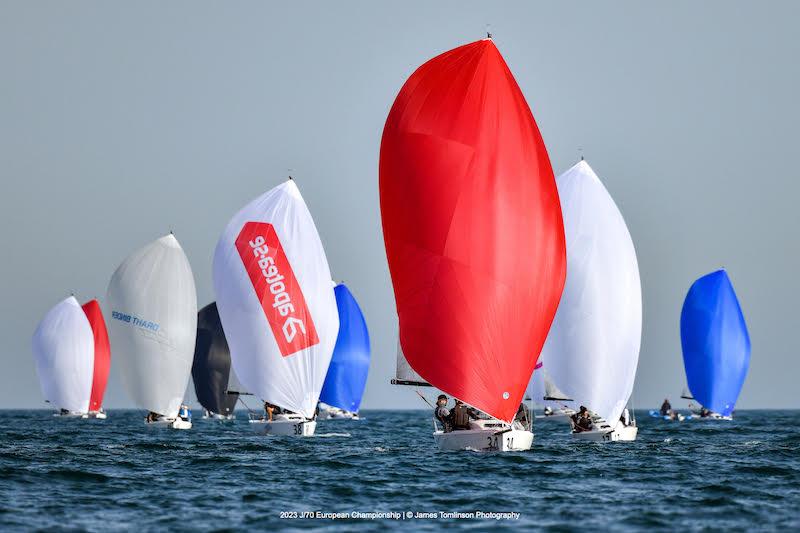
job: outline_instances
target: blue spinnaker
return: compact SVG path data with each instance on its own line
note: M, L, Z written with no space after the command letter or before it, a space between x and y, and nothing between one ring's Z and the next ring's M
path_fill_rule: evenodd
M332 358L320 396L320 401L332 406L351 412L358 412L368 375L370 357L370 344L367 326L361 310L353 296L344 284L339 284L334 289L338 309L340 326Z
M751 349L750 339L742 312L731 282L724 270L719 270L699 278L690 288L683 305L680 325L684 364L689 388L693 396L701 405L714 412L727 416L731 414L745 379L749 365Z

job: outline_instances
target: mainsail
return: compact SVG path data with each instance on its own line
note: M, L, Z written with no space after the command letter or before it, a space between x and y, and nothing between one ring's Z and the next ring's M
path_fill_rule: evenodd
M491 38L457 48L433 58L416 70L401 89L386 120L380 151L380 200L384 238L399 320L400 345L408 362L422 378L443 391L499 419L510 421L517 411L559 301L565 276L564 236L558 196L547 151L525 98Z
M218 242L213 259L213 281L219 313L230 349L236 375L247 390L265 401L312 419L331 358L339 327L338 313L327 259L311 215L294 181L289 180L250 202L231 219Z
M57 408L79 413L88 412L92 382L94 358L94 341L91 326L79 304L74 297L70 296L52 308L43 318L35 330L32 340L33 353L43 395L47 401Z
M609 194L589 165L583 160L556 179L562 207L567 249L567 278L560 304L542 352L550 376L566 396L610 422L618 420L632 392L640 349L642 313L641 286L635 249L623 217Z
M138 407L169 417L175 417L183 400L190 374L196 337L197 311L195 284L189 261L174 236L170 234L150 243L127 257L113 274L107 292L107 301L111 311L109 326L110 338L126 390Z
M751 348L750 340L746 325L739 303L727 273L722 269L702 277L693 283L687 295L682 309L680 325L684 364L689 388L694 399L711 411L727 416L732 413L745 379L749 367Z
M105 321L98 301L94 299L82 305L82 308L90 324L93 333L94 343L94 350L93 377L89 407L89 411L99 411L102 406L110 369L110 344Z
M368 330L364 317L356 300L344 284L339 284L334 289L339 319L339 330L328 372L320 396L320 401L332 406L351 412L358 412L366 384L370 361L370 343Z
M192 372L192 376L196 395L199 402L205 409L217 414L228 415L233 412L239 396L236 392L228 394L230 376L232 371L230 352L219 316L216 303L212 302L198 312L197 335Z

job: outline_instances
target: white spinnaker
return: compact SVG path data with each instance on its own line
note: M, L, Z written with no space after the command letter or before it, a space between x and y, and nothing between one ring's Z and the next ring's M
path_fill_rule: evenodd
M229 346L234 370L244 388L265 401L312 419L331 359L339 327L338 312L328 262L313 219L294 181L288 180L249 203L232 218L218 241L213 260L213 281L218 309ZM290 353L283 354L275 332L266 315L272 311L270 288L263 295L263 305L236 243L248 223L272 225L288 264L280 264L280 275L288 278L288 269L297 283L290 291L293 303L297 302L301 291L307 311L300 317L307 322L310 318L319 342L308 341L308 346ZM308 339L301 329L296 329L294 339Z
M195 283L189 261L174 236L170 234L150 243L127 257L113 274L107 292L108 309L111 314L107 319L110 341L127 393L139 407L170 417L176 416L185 393L190 376L196 338L197 306Z
M567 276L564 291L553 323L542 351L550 377L567 396L612 423L618 419L632 392L640 349L642 310L640 278L635 251L627 226L615 203L586 161L581 161L557 178L565 231L567 254Z
M94 369L94 338L91 326L83 310L74 297L70 296L49 310L37 327L32 337L32 348L43 395L54 407L77 413L84 413L88 412Z

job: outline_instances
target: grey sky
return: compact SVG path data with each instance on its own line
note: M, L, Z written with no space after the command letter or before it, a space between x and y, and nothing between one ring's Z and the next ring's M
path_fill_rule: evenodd
M571 2L291 2L34 2L1 0L0 5L0 246L1 338L0 407L43 406L30 349L30 335L46 310L74 290L79 299L103 298L112 271L130 251L174 229L193 266L200 307L213 299L210 269L214 244L231 215L248 201L285 178L290 167L318 225L335 278L345 280L364 310L373 340L373 362L363 407L421 407L413 392L387 385L394 368L396 317L380 227L377 178L379 141L387 112L403 82L417 66L434 55L482 37L486 22L533 110L558 175L577 160L579 146L622 210L637 249L643 287L645 328L634 398L637 406L654 405L666 395L676 399L684 384L677 320L685 293L694 278L725 265L739 295L753 343L751 368L738 407L798 407L797 304L800 298L797 200L800 188L793 166L800 115L800 42L795 34L800 5L790 2L675 2L668 4ZM113 362L106 405L130 406Z

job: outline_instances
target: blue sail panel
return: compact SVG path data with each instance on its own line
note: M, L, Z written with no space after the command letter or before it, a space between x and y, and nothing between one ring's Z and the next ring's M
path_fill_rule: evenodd
M332 406L351 412L358 412L367 379L370 360L370 344L367 326L361 310L353 296L344 284L339 284L334 289L339 315L340 326L332 358L320 396L320 401Z
M750 339L739 303L729 278L723 269L700 277L690 288L683 305L680 326L684 364L689 388L693 396L700 404L714 412L727 416L731 415L745 379L749 365L751 349Z

